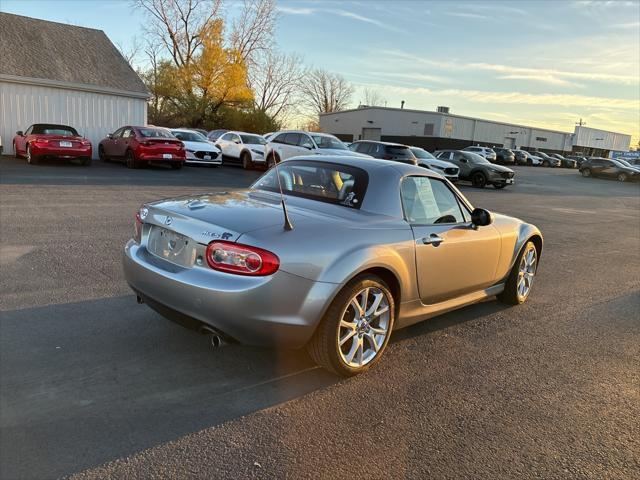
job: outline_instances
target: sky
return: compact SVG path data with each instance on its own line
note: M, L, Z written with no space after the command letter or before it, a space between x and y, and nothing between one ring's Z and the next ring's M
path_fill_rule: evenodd
M441 105L449 106L452 113L572 132L576 122L582 119L587 126L631 134L634 147L640 139L640 1L539 0L535 1L384 1L380 0L334 1L278 0L279 17L275 40L279 50L299 54L308 66L321 68L344 75L354 86L353 107L363 101L365 88L376 91L389 107L398 107L403 99L406 108L432 110ZM1 11L90 27L104 30L115 44L127 48L135 37L142 38L145 16L126 0L0 0ZM239 4L228 0L225 6L229 16L237 15Z

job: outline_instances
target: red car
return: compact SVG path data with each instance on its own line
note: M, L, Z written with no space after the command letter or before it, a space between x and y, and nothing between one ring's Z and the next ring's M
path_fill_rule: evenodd
M129 168L138 168L151 162L160 162L168 164L175 169L181 168L186 158L186 152L181 141L164 129L152 127L130 126L124 126L100 142L98 149L100 160L107 161L112 159L124 161Z
M92 146L90 141L80 136L74 128L65 125L47 124L33 124L25 132L17 131L13 141L14 152L17 157L26 157L28 164L36 164L41 158L81 159L83 165L90 165L92 153Z

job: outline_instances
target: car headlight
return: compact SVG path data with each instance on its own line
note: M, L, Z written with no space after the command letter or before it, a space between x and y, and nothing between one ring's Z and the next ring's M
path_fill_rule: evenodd
M444 170L445 167L440 166L436 165L433 165L433 167L440 170Z

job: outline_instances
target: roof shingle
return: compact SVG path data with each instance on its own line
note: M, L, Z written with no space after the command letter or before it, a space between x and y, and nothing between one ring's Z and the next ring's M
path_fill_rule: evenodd
M94 29L53 22L0 12L0 74L41 79L103 87L139 93L148 93L144 84L103 31Z

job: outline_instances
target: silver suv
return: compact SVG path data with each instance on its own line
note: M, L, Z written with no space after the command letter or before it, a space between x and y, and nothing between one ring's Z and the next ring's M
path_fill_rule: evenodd
M463 149L463 151L466 151L478 154L491 162L496 162L496 153L493 149L488 147L474 146L470 146Z

